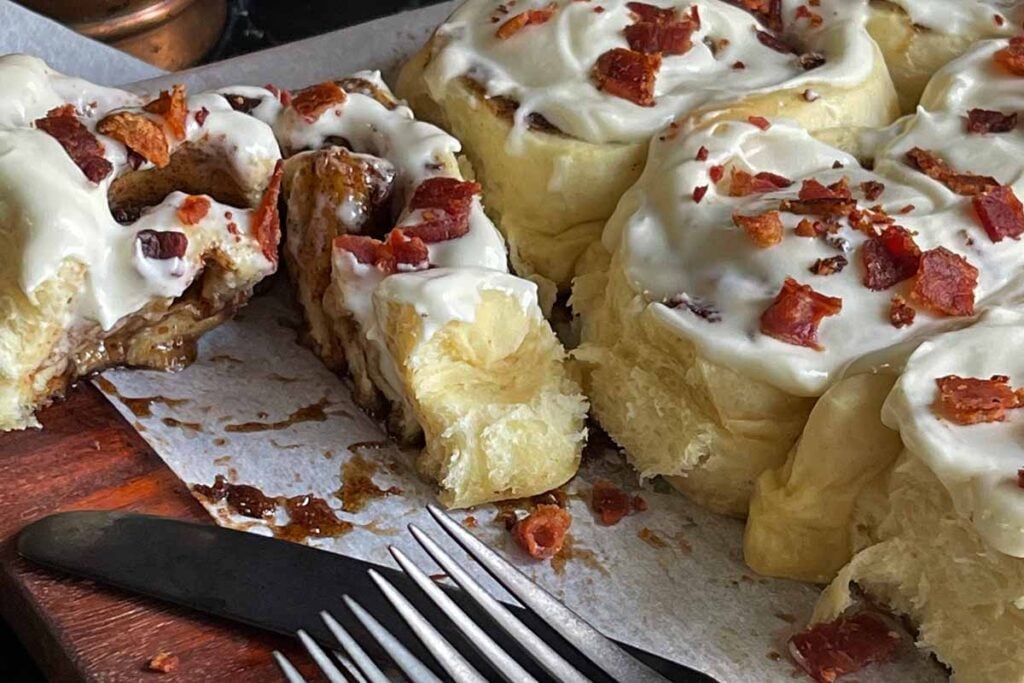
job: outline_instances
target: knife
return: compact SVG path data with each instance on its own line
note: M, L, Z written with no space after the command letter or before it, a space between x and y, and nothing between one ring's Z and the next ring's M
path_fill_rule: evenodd
M41 565L292 637L301 628L326 647L338 647L318 615L328 609L369 651L375 643L341 601L342 594L353 597L441 677L445 675L369 577L368 569L376 569L397 587L452 644L466 643L462 636L403 572L357 559L246 532L154 516L112 511L79 511L54 514L25 526L17 540L20 555ZM463 610L539 680L551 680L499 627L494 627L485 613L457 588L439 584ZM594 681L611 680L531 612L511 605L510 609L580 671ZM714 682L708 675L631 646L620 644L624 649L673 681ZM480 671L491 671L490 666L470 647L459 648ZM388 659L379 649L371 653L380 662Z

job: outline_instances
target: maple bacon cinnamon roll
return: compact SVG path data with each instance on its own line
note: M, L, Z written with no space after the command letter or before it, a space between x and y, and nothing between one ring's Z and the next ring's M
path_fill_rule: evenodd
M513 263L519 273L536 273L567 287L580 254L595 240L622 193L641 173L649 140L683 116L742 119L752 115L792 117L812 129L887 124L896 114L895 94L880 55L865 29L866 5L825 0L812 7L799 2L729 2L714 0L657 5L618 1L600 3L530 0L507 5L491 0L468 0L436 32L430 42L402 71L398 91L424 116L449 128L464 143L488 198L488 205L508 239Z

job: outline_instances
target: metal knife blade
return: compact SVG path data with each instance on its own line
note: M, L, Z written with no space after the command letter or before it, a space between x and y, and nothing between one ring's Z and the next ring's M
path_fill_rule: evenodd
M334 647L336 643L317 615L328 609L368 649L373 641L340 601L345 593L356 599L425 663L437 665L369 578L367 570L373 568L385 575L452 643L465 643L456 630L402 572L353 558L240 531L154 516L112 511L85 511L54 514L28 525L18 537L18 551L24 557L42 565L289 636L302 628L323 644ZM460 590L442 585L452 598L504 648L541 680L546 678L523 651L486 617ZM555 649L592 680L609 680L529 611L512 606L518 617L545 638ZM626 644L622 647L673 681L714 681L709 676ZM489 671L488 665L469 647L459 648L482 671Z

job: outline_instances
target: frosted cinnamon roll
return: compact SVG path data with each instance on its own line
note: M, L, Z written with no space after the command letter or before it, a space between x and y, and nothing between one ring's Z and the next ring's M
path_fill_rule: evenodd
M504 240L484 212L479 184L464 179L457 162L458 141L433 125L415 120L411 110L398 102L376 72L364 72L339 81L323 83L293 93L237 88L223 90L225 98L248 102L250 113L271 123L287 155L283 195L287 203L286 262L304 312L311 345L329 367L350 374L359 404L386 417L390 429L402 443L426 442L418 465L425 475L438 483L442 503L456 507L537 494L561 485L575 474L585 437L586 400L564 370L564 350L541 313L535 284L508 274Z
M1020 35L1024 24L1024 4L1017 0L872 0L870 15L867 25L869 31L881 49L898 93L902 111L912 113L932 75L951 60L963 54L979 40Z
M595 240L622 193L641 174L649 140L684 115L744 120L749 115L788 116L811 128L887 125L897 115L896 97L881 57L865 29L866 4L825 0L813 7L797 0L733 2L719 0L650 4L623 1L587 2L532 0L506 4L493 0L470 0L460 7L404 69L397 89L423 117L445 126L462 140L487 195L489 208L508 239L513 266L522 274L539 274L567 288L579 256Z
M269 126L235 111L217 94L188 95L180 85L151 100L59 74L32 56L0 56L0 281L0 430L37 426L33 411L60 395L75 378L114 365L176 369L194 358L196 337L224 320L248 300L256 283L276 270L279 234L277 200L281 175L279 147Z
M595 415L644 476L669 475L676 486L715 510L743 516L757 475L782 464L804 430L817 400L866 357L876 366L898 361L901 347L946 329L967 325L987 307L1014 305L1024 291L1024 218L1019 197L1024 195L1024 137L1013 113L987 110L921 112L862 139L863 163L790 123L754 117L747 122L724 121L654 141L644 175L623 198L604 231L605 263L597 257L574 287L573 304L581 316L583 344L575 355L589 367L588 391ZM769 546L761 555L782 564L788 557ZM831 494L812 499L819 507L839 505ZM822 436L834 447L839 435L827 430ZM777 477L798 476L786 468Z

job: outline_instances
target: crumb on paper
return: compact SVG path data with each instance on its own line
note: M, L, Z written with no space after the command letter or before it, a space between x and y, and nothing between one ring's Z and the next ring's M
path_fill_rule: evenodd
M177 670L180 661L178 656L168 652L160 652L148 660L146 668L150 671L158 673L170 673Z

